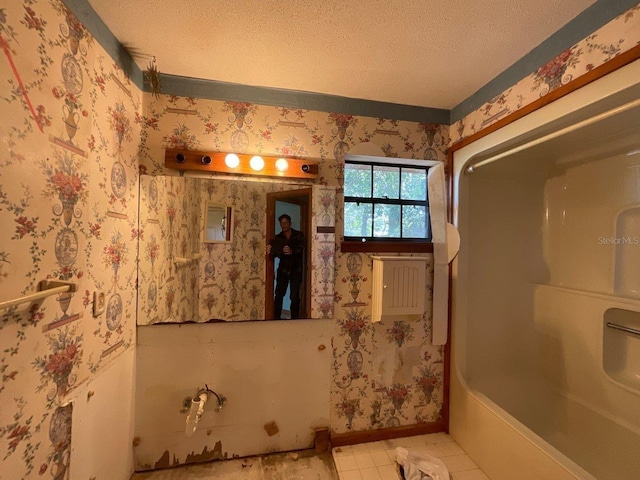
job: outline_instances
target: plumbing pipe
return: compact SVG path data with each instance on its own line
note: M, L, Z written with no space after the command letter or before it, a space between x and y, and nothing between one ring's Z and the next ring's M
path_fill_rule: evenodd
M208 393L205 391L201 391L197 397L193 397L189 412L187 416L186 421L185 433L188 437L192 436L195 431L204 411L205 404L208 399Z

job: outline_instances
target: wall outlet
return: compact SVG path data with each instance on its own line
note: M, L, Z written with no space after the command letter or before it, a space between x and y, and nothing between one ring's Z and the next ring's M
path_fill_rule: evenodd
M93 297L93 313L94 317L98 316L104 312L106 304L106 300L104 291L95 291Z

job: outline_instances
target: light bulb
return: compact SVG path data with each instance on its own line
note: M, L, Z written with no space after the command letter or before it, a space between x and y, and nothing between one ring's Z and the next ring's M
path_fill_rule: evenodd
M250 167L255 171L259 171L263 169L265 163L263 158L259 156L255 155L257 156L253 156L250 160Z
M281 172L285 172L288 168L288 164L287 160L283 158L279 158L275 163L276 169Z
M234 153L230 153L226 155L225 160L225 164L230 168L235 168L239 165L240 161L239 156Z

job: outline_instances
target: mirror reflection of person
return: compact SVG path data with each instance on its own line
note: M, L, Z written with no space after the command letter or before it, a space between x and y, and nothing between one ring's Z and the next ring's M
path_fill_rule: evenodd
M274 319L281 319L283 300L289 285L291 303L290 310L292 319L300 318L300 293L303 276L303 263L305 243L304 234L300 231L291 228L291 217L284 213L278 219L282 231L276 235L274 240L270 241L267 247L267 254L280 259L276 276L276 285L274 299Z

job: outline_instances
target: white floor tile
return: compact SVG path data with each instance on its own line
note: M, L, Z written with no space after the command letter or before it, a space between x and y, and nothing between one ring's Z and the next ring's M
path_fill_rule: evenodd
M370 452L379 451L383 451L387 449L386 445L381 441L377 441L375 442L371 442L364 445L367 445Z
M370 453L372 458L375 465L375 466L379 466L388 465L392 464L392 461L389 457L386 451L382 450L383 451L373 451Z
M340 451L334 450L334 457L339 474L340 480L399 480L398 468L395 461L396 455L396 447L400 446L411 451L425 453L442 459L451 474L451 480L490 480L466 454L462 448L446 433L435 433L381 441L351 446L351 448Z
M396 467L391 465L377 467L378 472L382 480L399 480L399 476Z
M439 433L434 434L439 440L439 441L435 443L441 443L454 442L454 439L449 435L443 432L439 432Z
M361 469L360 471L362 478L362 480L382 480L377 468L373 467L375 468L371 468Z
M380 442L385 450L392 450L396 448L396 446L393 439L387 439L380 441Z
M346 456L335 457L334 459L338 472L343 472L355 470L359 469L358 465L356 462L355 456L351 455L344 455Z
M407 437L392 439L391 442L394 447L400 447L407 448L416 447L421 445L420 439L413 437Z
M372 468L376 466L370 453L366 452L367 453L363 453L355 454L354 456L359 469Z
M396 452L395 448L387 450L386 449L386 453L392 463L396 461Z
M435 433L431 434L423 435L422 437L427 444L439 444L444 443L453 442L452 438L446 434L442 433Z
M483 472L479 469L475 469L473 470L469 470L458 472L452 473L453 480L490 480L488 476Z
M444 443L429 445L420 449L420 451L423 451L428 454L436 457L441 458L449 456L462 455L465 453L463 449L458 446L457 443L451 442L449 443Z
M450 473L468 470L478 469L477 465L466 455L462 455L450 456L442 457L442 461L444 462L448 469Z
M336 447L332 449L333 456L342 456L353 455L353 453L352 446L343 446L339 447Z
M363 444L359 444L353 445L352 444L351 449L354 455L362 453L367 453L371 450L369 448L369 443L361 443Z
M362 476L361 475L360 470L351 470L353 471L341 472L340 473L340 480L362 480Z
M422 446L430 444L439 443L436 441L437 437L433 434L425 434L414 437L417 441L419 446Z

